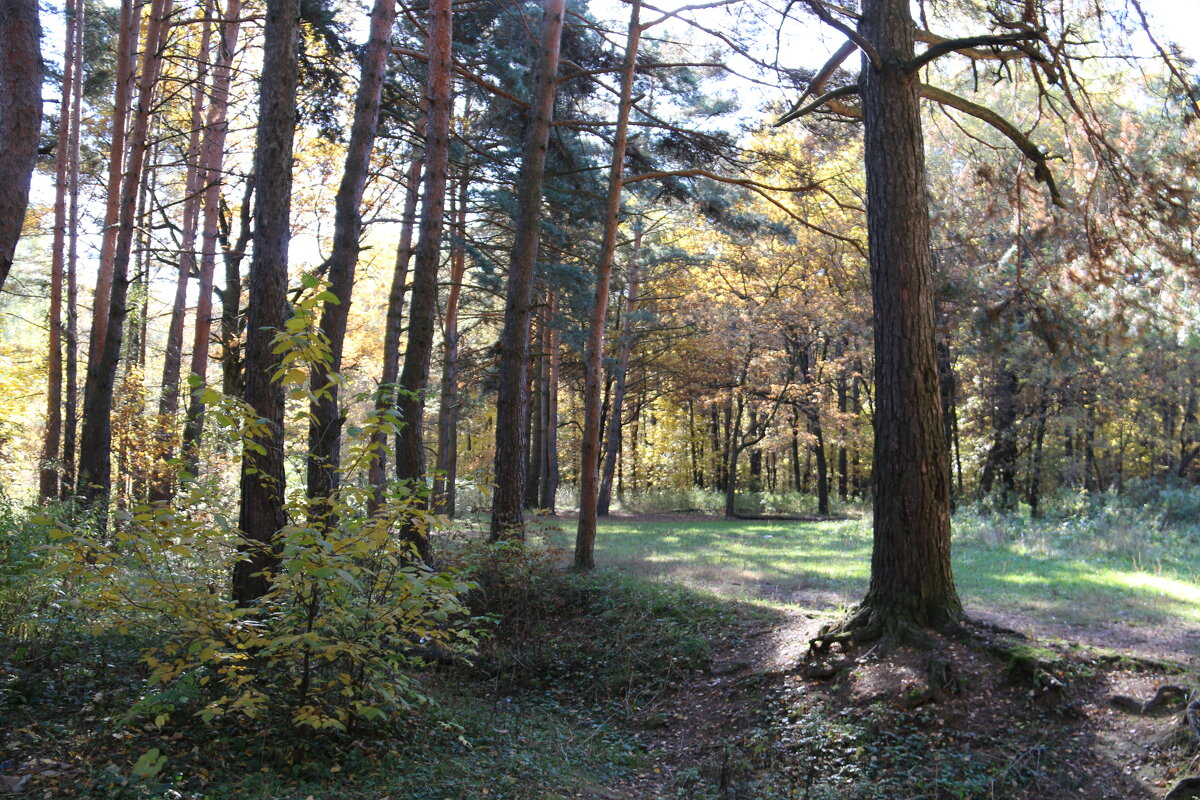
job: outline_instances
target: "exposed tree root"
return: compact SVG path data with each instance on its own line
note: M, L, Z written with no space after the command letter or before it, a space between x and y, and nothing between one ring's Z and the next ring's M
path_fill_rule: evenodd
M886 613L873 605L863 604L850 616L822 627L817 636L810 640L809 649L811 655L824 655L837 645L842 650L867 644L873 645L868 654L872 656L883 656L900 646L906 645L921 650L934 649L938 642L925 628L908 618L896 612ZM943 626L941 633L953 633L953 626Z

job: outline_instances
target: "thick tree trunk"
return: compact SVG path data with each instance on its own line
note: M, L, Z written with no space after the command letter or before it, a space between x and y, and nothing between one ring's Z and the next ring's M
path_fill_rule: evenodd
M406 352L399 380L400 395L398 405L402 423L397 440L397 477L413 491L419 502L426 501L424 439L422 421L424 394L427 386L434 339L439 270L449 153L449 138L451 107L451 62L452 6L450 0L432 0L429 6L427 95L429 100L420 237L414 260L411 309ZM423 561L431 563L432 554L426 532L412 521L404 526L403 535Z
M1005 360L1001 365L996 383L992 414L994 437L981 478L980 489L981 498L993 494L994 485L998 482L995 501L995 509L1006 512L1014 512L1017 506L1016 475L1018 453L1016 424L1017 420L1017 398L1019 391L1019 379L1014 369ZM949 460L949 448L947 454Z
M727 441L727 460L725 470L726 477L724 511L724 519L731 520L737 518L735 505L737 477L739 456L743 449L741 428L744 409L744 399L739 393L736 403L736 413L733 419Z
M626 389L628 368L634 341L632 326L637 307L640 278L640 266L639 261L642 236L642 226L639 221L635 226L626 294L626 301L621 324L620 342L616 367L616 383L612 405L611 423L608 429L601 482L597 505L597 515L608 516L611 501L613 481L617 457L621 447L623 404Z
M859 86L864 120L864 147L867 181L867 216L874 315L875 353L874 541L870 587L857 613L843 624L844 631L857 641L874 638L901 639L909 629L945 625L963 616L951 570L948 453L941 416L935 339L926 177L916 73L905 68L914 56L913 25L908 0L864 0L858 31L879 53L879 70L864 57Z
M198 72L193 90L191 114L191 129L186 157L185 195L177 280L164 357L156 432L162 466L156 473L151 489L150 500L157 502L168 501L172 495L175 476L170 464L173 458L178 408L186 307L187 283L196 267L195 248L205 174L201 150L209 60L211 2L205 2L202 9L202 24L199 48Z
M594 546L596 531L599 478L601 390L604 335L612 267L618 233L629 119L632 103L633 83L642 28L639 18L641 0L632 0L631 13L625 50L605 213L605 227L598 257L595 290L585 350L584 426L580 475L580 506L574 560L575 569L588 570L594 568Z
M138 203L148 145L150 118L172 4L172 0L153 0L147 22L137 102L129 137L128 161L121 187L116 239L112 260L112 286L108 304L107 324L100 355L89 367L84 396L84 421L80 445L79 492L88 504L98 507L103 526L104 509L111 486L111 422L114 388L123 337L129 282L128 272L138 217Z
M277 562L276 534L286 525L284 457L284 386L272 378L278 358L273 352L273 339L286 325L288 313L288 258L293 142L296 120L297 55L299 27L299 0L267 0L255 165L256 192L245 353L245 401L265 423L265 432L243 451L240 487L241 499L239 527L249 543L245 559L236 565L233 575L233 596L239 605L247 606L270 591L270 571Z
M543 179L549 135L552 120L565 0L545 0L534 95L526 128L521 170L517 191L517 210L514 222L515 236L507 281L496 412L497 417L492 508L490 535L493 540L504 537L524 538L524 526L522 502L526 477L521 451L521 435L528 406L526 392L534 277L539 245Z
M62 297L65 269L69 181L73 124L71 109L76 77L75 30L78 20L77 2L68 0L66 7L66 23L63 76L61 84L59 128L57 133L54 217L50 290L47 373L47 418L40 462L39 498L44 501L59 497L60 465L63 414ZM0 275L0 287L4 281Z
M467 170L463 169L458 179L457 206L453 211L455 237L451 247L450 284L445 307L443 341L443 366L437 427L438 439L434 490L434 510L451 518L455 515L458 448L459 394L459 344L458 311L466 263L466 223L469 180Z
M406 188L400 240L397 249L386 315L383 349L383 360L380 384L376 393L375 406L377 413L397 407L396 387L399 373L399 349L403 328L403 307L407 288L409 266L413 253L412 243L424 157L423 148L414 148L414 154L406 175ZM374 489L373 506L379 505L386 482L387 461L386 432L380 431L372 435L373 454L368 479Z
M12 266L15 250L24 222L31 180L37 154L42 114L42 64L37 0L5 0L0 6L0 92L0 187L4 187L0 194L0 289L2 289ZM69 103L63 102L64 111ZM64 101L67 95L64 85Z
M207 377L213 309L212 302L219 234L220 197L225 144L228 128L227 117L233 58L236 51L240 24L241 0L229 0L220 29L218 48L213 74L213 86L207 113L201 159L203 198L203 214L199 284L190 371L199 379L199 384L191 394L184 431L183 446L188 472L197 476L205 410L203 399Z
M342 178L335 199L334 241L328 268L329 289L335 299L324 302L319 327L328 340L330 360L313 365L309 385L315 399L310 405L309 450L307 465L307 487L311 510L319 516L322 499L332 497L340 485L340 437L344 419L339 406L339 376L359 251L359 239L362 223L359 209L370 170L370 163L379 117L382 92L396 11L396 0L375 0L371 13L369 35L365 50Z

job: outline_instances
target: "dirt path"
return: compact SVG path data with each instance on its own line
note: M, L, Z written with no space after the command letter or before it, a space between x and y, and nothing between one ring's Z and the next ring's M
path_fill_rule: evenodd
M1067 689L1043 691L1011 677L1000 660L972 647L949 643L945 651L964 687L961 692L910 709L907 700L926 679L929 656L902 650L882 660L861 658L830 682L809 677L802 668L809 640L826 617L797 609L786 612L778 625L758 621L715 653L710 673L697 675L666 700L645 712L643 739L653 757L647 769L613 788L611 796L639 800L675 798L922 798L950 797L949 787L968 787L964 797L1045 800L1084 797L1100 800L1149 800L1162 797L1176 778L1197 771L1196 753L1179 735L1178 708L1157 716L1136 716L1114 707L1109 700L1118 693L1148 699L1161 683L1195 678L1165 675L1144 665L1102 662L1077 649L1063 648L1056 663ZM863 726L867 738L855 739L847 720L885 720Z

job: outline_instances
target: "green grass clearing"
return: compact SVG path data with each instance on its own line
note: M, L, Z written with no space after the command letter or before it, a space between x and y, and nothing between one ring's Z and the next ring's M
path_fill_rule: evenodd
M995 521L968 515L956 520L953 556L957 584L963 600L970 608L1024 615L1041 622L1084 627L1115 623L1137 628L1154 627L1181 634L1200 628L1200 572L1184 551L1187 537L1182 536L1177 548L1147 555L1151 548L1137 550L1096 547L1097 552L1084 557L1070 541L1059 546L1045 527L1016 528L1020 535L998 535ZM665 521L612 517L601 521L597 541L597 564L676 582L733 599L770 604L792 604L829 611L855 603L863 594L869 579L871 540L869 520L819 522L731 521L691 517ZM574 526L564 522L562 529L544 528L544 535L553 545L571 547ZM1191 645L1200 653L1200 637L1191 636Z

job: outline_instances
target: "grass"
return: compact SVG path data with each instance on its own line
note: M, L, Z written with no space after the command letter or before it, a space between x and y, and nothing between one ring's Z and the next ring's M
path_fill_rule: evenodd
M1082 625L1117 621L1135 626L1200 626L1200 568L1189 557L1189 536L1146 537L1145 547L1105 547L1100 531L1086 556L1076 540L1055 539L1052 522L1042 526L963 514L956 519L953 555L956 582L965 603L971 608L1003 610L1031 616L1040 622ZM871 536L869 521L855 520L824 522L747 522L691 517L662 522L612 517L601 521L597 539L597 564L695 587L726 597L773 605L792 603L809 608L834 609L854 603L863 595L869 579ZM569 547L571 530L546 529L544 535L551 543Z

